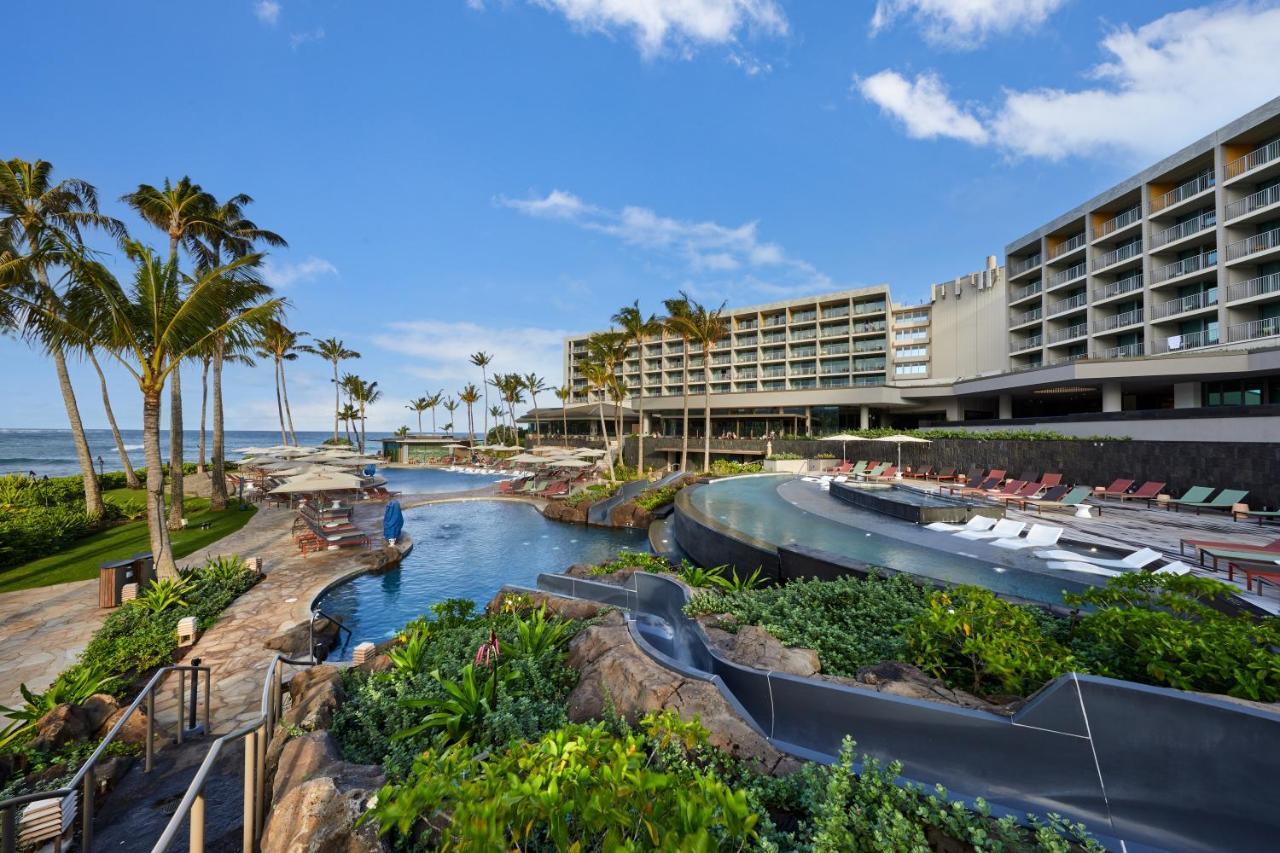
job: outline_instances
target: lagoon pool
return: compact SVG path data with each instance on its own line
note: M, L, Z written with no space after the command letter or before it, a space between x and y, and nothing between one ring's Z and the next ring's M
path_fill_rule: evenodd
M482 488L505 479L501 476L482 474L470 474L433 468L378 468L378 474L387 480L387 488L393 491L401 491L406 495L466 491Z
M360 575L325 592L315 604L326 613L338 617L352 630L352 636L330 659L349 660L355 644L365 641L380 642L393 636L404 624L427 612L429 605L450 598L470 598L481 608L504 583L534 587L539 572L560 572L573 563L604 561L622 549L649 550L645 531L605 529L549 521L529 504L495 500L440 502L404 511L406 531L412 536L415 546L399 567L378 575Z

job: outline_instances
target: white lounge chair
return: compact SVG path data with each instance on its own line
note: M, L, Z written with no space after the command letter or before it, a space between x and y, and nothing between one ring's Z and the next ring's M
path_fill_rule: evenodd
M1143 548L1119 559L1109 559L1096 557L1086 554L1078 554L1070 551L1060 550L1037 551L1035 556L1048 560L1085 563L1123 570L1133 570L1143 568L1161 558L1161 553L1149 548Z
M1026 527L1026 523L1007 519L1001 519L988 531L975 531L965 530L952 534L957 537L970 540L996 540L1019 536Z
M1181 561L1175 561L1169 563L1152 573L1157 574L1184 575L1189 573L1193 570L1190 566Z
M942 532L953 533L966 530L975 531L982 531L989 530L996 525L998 518L978 515L970 518L964 525L942 522L936 522L925 525L926 529Z
M1122 575L1124 571L1102 567L1094 564L1071 561L1051 561L1046 564L1049 569L1055 570L1079 572L1112 577Z
M1014 550L1018 550L1033 547L1046 547L1055 545L1063 533L1063 528L1058 526L1035 523L1030 527L1025 538L1020 537L1006 538L997 540L993 544L998 547Z
M839 475L834 478L834 482L840 483L847 482L849 478L845 475Z

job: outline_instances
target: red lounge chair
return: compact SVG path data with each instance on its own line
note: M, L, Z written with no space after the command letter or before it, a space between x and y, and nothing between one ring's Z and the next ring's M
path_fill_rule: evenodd
M897 469L895 465L890 465L880 474L870 479L880 480L885 479L892 479L896 477Z
M956 473L956 469L952 466L948 466L938 470L934 470L932 474L926 475L927 479L933 479L939 481L955 479Z
M976 487L969 487L953 488L950 492L954 495L979 494L993 491L997 489L1001 481L1000 477L993 476L989 477Z
M1033 482L1029 482L1025 480L1010 480L1005 482L1003 486L996 489L989 490L988 496L995 498L999 497L1012 496L1017 494L1029 485L1038 485Z
M1275 583L1280 583L1280 565L1273 561L1265 561L1254 562L1238 560L1228 563L1228 580L1233 580L1235 571L1243 573L1246 578L1246 591L1253 591L1252 586L1254 579L1258 581L1257 593L1261 594L1262 590L1261 583L1263 579Z
M908 471L905 476L914 479L927 479L934 470L933 466L924 466L912 471Z
M1145 500L1149 502L1155 499L1165 486L1166 482L1147 481L1143 485L1133 492L1114 496L1123 501L1130 500Z
M1108 486L1103 491L1103 497L1114 497L1121 498L1127 494L1129 488L1134 484L1134 480L1130 479L1116 479Z
M1022 484L1020 488L1016 488L1014 491L1010 492L1007 487L1003 493L990 496L995 500L1002 501L1008 501L1028 499L1033 498L1040 493L1043 488L1043 483L1032 482Z
M1063 475L1060 473L1046 473L1039 479L1039 484L1041 488L1046 490L1053 487L1061 484Z

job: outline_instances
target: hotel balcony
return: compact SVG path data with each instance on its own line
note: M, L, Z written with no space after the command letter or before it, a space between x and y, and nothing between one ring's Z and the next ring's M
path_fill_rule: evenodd
M761 373L761 377L786 377L786 369L783 367L772 367L764 369Z
M822 345L821 352L822 356L829 356L849 353L851 348L847 342L843 343Z
M1080 323L1063 329L1055 330L1049 334L1048 343L1051 346L1059 345L1068 342L1087 336L1088 332L1088 323Z
M779 349L777 350L767 350L761 352L761 361L784 361L786 358L785 350Z
M884 338L854 341L853 351L860 353L881 352L886 349L887 343Z
M1230 203L1225 207L1225 219L1229 223L1257 218L1280 212L1280 184L1277 184Z
M1280 335L1280 317L1272 317L1229 326L1227 339L1231 342L1238 342L1273 337Z
M1043 282L1038 280L1024 287L1016 289L1010 291L1009 298L1009 304L1014 305L1038 295L1043 291Z
M869 360L854 360L852 367L854 373L864 373L882 371L886 369L886 359L871 359Z
M1138 343L1128 344L1104 349L1099 352L1097 357L1109 359L1140 357L1144 355L1144 343Z
M1161 230L1152 232L1151 247L1153 251L1162 247L1167 247L1177 243L1213 228L1217 224L1216 212L1211 210L1193 218Z
M754 353L745 353L740 355L735 359L735 363L742 364L753 364L757 362L757 355ZM716 361L712 363L723 363L723 362Z
M792 367L789 371L789 375L797 377L814 376L817 372L816 367L811 365L809 366L798 366Z
M758 321L752 317L751 319L741 319L736 322L736 330L741 331L748 331L758 329Z
M756 347L758 343L758 337L754 335L740 337L735 341L735 348Z
M1081 231L1060 244L1050 247L1047 254L1047 262L1053 262L1063 259L1085 246L1086 240L1085 232Z
M777 379L775 380L766 380L761 383L761 389L765 391L778 391L786 389L786 383L784 379Z
M1037 253L1027 258L1015 260L1009 263L1008 267L1010 279L1013 279L1039 268L1042 260L1040 253Z
M832 326L820 326L819 336L823 338L840 337L842 336L847 337L849 334L850 328L848 324L841 324Z
M816 356L818 348L811 346L804 347L792 348L790 355L791 358L812 358Z
M886 303L882 301L876 302L860 302L854 304L854 315L860 315L885 313L887 307Z
M1212 308L1218 306L1218 288L1213 289L1181 298L1170 300L1153 305L1152 312L1153 321L1168 319L1187 314Z
M1077 361L1085 360L1090 357L1087 351L1079 353L1056 357L1047 363L1053 366L1073 363Z
M786 341L787 337L786 332L773 332L762 335L761 340L762 344L767 344L782 343Z
M765 317L763 321L763 326L767 328L770 327L784 326L787 321L785 315L772 315L774 316Z
M1063 270L1054 273L1050 276L1047 290L1051 291L1060 287L1062 287L1084 278L1086 274L1086 264L1082 262Z
M823 308L821 313L824 320L845 318L849 316L850 310L848 305Z
M1114 239L1122 233L1130 230L1137 231L1134 227L1140 223L1142 218L1141 205L1135 205L1112 218L1100 224L1095 235L1094 242L1109 238Z
M1051 317L1072 312L1078 310L1086 308L1088 304L1088 296L1086 292L1082 292L1069 298L1057 301L1050 304L1046 316Z
M1216 183L1214 171L1210 170L1198 176L1159 196L1152 199L1151 208L1153 214L1158 213L1170 212L1188 202L1212 190Z
M1094 322L1094 333L1108 333L1131 326L1140 325L1143 321L1143 310L1140 308L1116 314Z
M1219 345L1220 340L1216 330L1204 331L1164 337L1156 340L1152 349L1152 354L1179 352Z
M806 323L815 322L818 313L814 310L792 312L791 319L792 323Z
M842 388L850 386L850 378L846 375L841 376L823 377L819 380L820 387L825 388Z
M1152 278L1152 285L1154 286L1181 279L1189 279L1194 276L1212 271L1218 264L1218 254L1216 249L1153 269Z
M1039 306L1030 310L1017 315L1011 319L1010 328L1014 329L1042 320L1043 312Z
M1135 291L1141 291L1143 287L1143 274L1137 274L1095 288L1093 292L1093 299L1095 303L1099 303L1114 299Z
M851 334L856 335L878 333L885 332L887 324L884 320L876 321L856 323L852 326Z
M1124 245L1095 257L1094 272L1098 272L1117 265L1125 261L1132 260L1139 263L1143 252L1143 242L1139 240Z
M854 386L868 387L873 386L882 386L886 384L886 379L882 376L860 376L854 378L851 384Z
M1228 286L1228 302L1236 302L1241 300L1272 296L1280 296L1280 273L1273 273Z
M1232 243L1227 246L1227 264L1239 263L1247 259L1251 261L1261 261L1274 256L1280 256L1280 228L1275 228Z
M1280 165L1280 139L1276 139L1227 164L1225 168L1225 180L1233 181L1247 174L1253 173L1270 164Z
M1038 348L1042 346L1043 342L1043 336L1038 334L1021 339L1012 341L1010 345L1010 353L1017 353Z
M810 328L806 329L792 330L789 335L789 339L793 341L799 341L816 339L817 335L816 329Z

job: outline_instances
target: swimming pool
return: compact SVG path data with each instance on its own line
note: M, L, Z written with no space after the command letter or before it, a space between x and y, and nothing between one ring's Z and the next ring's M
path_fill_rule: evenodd
M352 631L352 639L331 657L340 660L350 659L355 644L365 641L379 642L392 636L408 622L426 612L429 605L453 597L471 598L481 608L504 583L533 586L540 572L559 572L575 563L604 561L621 549L648 550L646 532L570 525L548 520L529 504L496 500L441 502L404 511L406 531L413 537L414 547L399 567L378 575L360 575L329 590L316 603L321 610L342 620Z
M1087 586L1079 581L1041 573L1030 568L1031 556L1010 554L988 559L980 555L989 547L921 529L915 525L848 507L823 493L811 495L815 511L807 511L781 495L778 487L798 482L788 475L762 475L725 479L687 490L677 500L677 511L707 529L774 550L781 545L799 545L819 549L872 565L955 584L973 584L1028 600L1054 604L1061 604L1063 591L1080 591ZM681 541L686 551L697 551Z
M400 491L407 495L412 494L430 494L478 489L500 481L505 478L494 475L470 474L434 468L380 468L377 473L387 479L387 488L393 491Z

